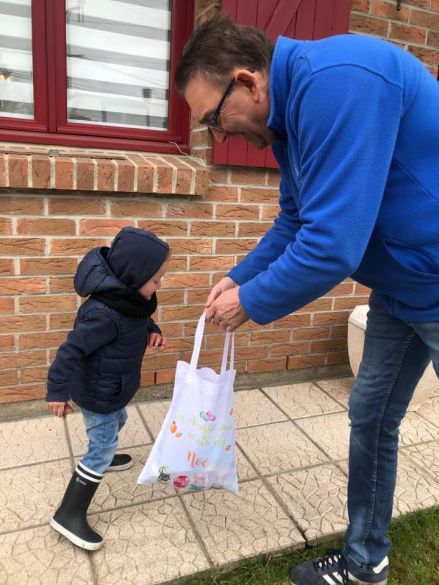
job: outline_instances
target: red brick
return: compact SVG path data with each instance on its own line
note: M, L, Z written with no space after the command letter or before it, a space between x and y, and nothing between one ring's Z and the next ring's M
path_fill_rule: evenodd
M0 386L4 386L17 384L18 382L18 371L16 370L4 370L0 371Z
M349 309L353 308L358 305L365 304L365 299L362 297L353 296L351 297L344 297L336 298L334 304L334 309L337 310L345 309Z
M325 353L346 350L347 340L343 338L338 339L320 340L316 340L311 342L311 353Z
M330 298L323 297L316 300L301 308L297 311L298 313L305 312L311 312L325 310L331 310L332 306L332 299Z
M154 372L146 371L147 372L143 371L141 373L140 387L150 386L155 384L155 374Z
M2 188L7 187L6 176L5 159L4 154L0 155L0 188Z
M248 360L247 365L247 372L250 373L267 372L271 372L282 371L286 369L287 357L272 359L274 358L266 358L263 360Z
M238 227L238 237L251 236L262 237L270 228L272 224L267 222L266 223L262 222L239 222Z
M55 188L61 190L73 190L73 161L70 159L62 157L55 157Z
M19 297L19 309L21 313L28 313L61 312L75 310L76 308L76 296L72 294L73 295L52 295Z
M14 275L15 273L14 267L14 263L12 259L0 259L0 275L3 276Z
M97 191L115 191L115 184L116 166L114 161L110 160L104 160L100 159L102 160L97 160Z
M45 315L12 315L10 316L0 316L0 331L3 333L15 333L27 331L43 331L45 328Z
M225 204L223 205L219 204L216 208L216 219L231 219L252 220L259 219L259 206L255 205L229 205Z
M37 350L33 351L27 351L13 352L6 354L0 354L0 370L21 367L34 366L34 365L38 366L45 365L45 360L46 354L44 350Z
M159 236L178 236L183 237L187 236L190 223L185 221L171 221L156 219L158 220L142 220L138 221L139 228L147 230L152 232Z
M163 281L163 286L166 286L168 288L201 287L205 287L209 285L209 274L198 273L169 273L164 276Z
M111 201L111 216L114 217L120 216L125 218L126 216L140 218L162 217L162 206L160 203L137 199L138 200L124 200L119 200Z
M96 198L79 198L49 198L49 214L54 215L73 215L77 216L88 215L105 215L106 211L105 202Z
M156 170L157 176L157 181L156 192L161 193L171 194L174 192L173 187L173 183L174 173L176 172L174 168L164 163L158 165Z
M236 168L232 167L231 172L231 183L235 184L246 185L261 185L265 184L265 170L259 170L240 168Z
M439 50L422 47L409 46L408 49L411 53L421 60L424 64L428 65L433 66L437 63L439 63Z
M251 344L261 344L286 343L290 341L290 330L281 330L275 329L277 330L255 331L251 332L250 336Z
M10 219L6 218L0 218L0 234L3 235L8 235L12 234L12 223Z
M381 0L372 0L371 7L371 15L378 16L387 19L392 20L408 22L410 11L407 6L402 5L400 10L397 10L396 5L396 1L391 3Z
M439 13L439 0L431 0L431 9L435 12Z
M72 327L76 316L76 312L74 313L67 313L49 314L49 330L70 330Z
M14 313L14 299L12 298L0 298L0 314L9 314Z
M265 188L267 189L246 188L242 188L241 191L240 203L272 204L279 200L279 193L277 189Z
M238 201L238 189L235 187L213 186L211 185L208 190L207 195L207 200L212 201L217 201L221 202L226 201Z
M21 235L74 235L76 230L75 222L73 220L65 219L46 219L48 218L30 219L17 219L17 233Z
M173 253L179 254L180 253L187 253L212 254L212 240L208 239L194 239L188 238L186 239L169 239L169 245L171 246Z
M106 240L94 238L80 238L74 239L72 238L58 239L52 238L50 246L50 253L54 255L77 255L84 256L90 249L106 245Z
M47 382L48 367L35 367L31 368L22 368L21 373L20 379L22 384L31 384L37 382Z
M239 239L218 239L216 242L216 246L215 251L219 254L231 254L247 252L251 251L255 247L257 243L257 239L247 239L241 238Z
M425 12L420 10L412 9L411 12L410 23L417 26L435 30L439 30L439 14L435 14L431 12Z
M323 325L342 324L347 322L349 317L349 311L333 311L329 312L317 313L313 316L313 325Z
M349 359L348 352L344 351L345 352L337 352L328 354L327 359L326 361L327 365L334 365L347 364L349 363Z
M294 342L282 344L275 344L270 347L270 357L273 357L281 355L298 355L309 352L309 342L305 341L303 342Z
M94 191L95 164L91 158L76 158L76 189L80 191Z
M192 180L195 179L195 171L182 163L177 163L174 156L173 161L174 163L174 160L177 167L176 185L175 188L175 193L180 194L191 194L193 190L192 187Z
M66 339L66 332L39 332L37 333L25 333L19 335L19 347L20 351L23 350L36 348L40 349L47 348L58 348Z
M0 278L0 294L4 295L13 294L40 294L46 292L46 277L35 278L37 277L28 278L24 277L25 278Z
M234 265L234 261L233 257L229 256L215 256L191 256L189 259L189 269L192 271L209 271L217 269L231 269Z
M337 325L331 327L331 338L333 338L346 337L348 332L348 326L346 325Z
M428 33L428 39L427 44L431 46L438 47L439 47L439 32L430 30Z
M156 384L170 384L174 382L175 376L175 369L168 369L164 370L161 370L156 372Z
M29 385L21 385L4 387L0 389L0 403L8 403L29 400L33 400L43 398L46 394L46 384L31 384Z
M280 209L279 206L272 206L268 205L262 207L262 215L261 219L266 221L268 220L272 220L276 219L279 214Z
M13 188L28 188L28 157L20 155L14 155L10 154L8 162L9 178L9 186Z
M138 176L137 191L140 193L152 193L153 189L154 179L154 167L151 165L144 162L138 165Z
M389 22L385 20L374 17L366 16L361 14L353 13L352 12L350 22L350 29L352 32L356 32L387 38L388 34Z
M406 25L397 23L391 23L390 34L390 38L408 42L420 44L424 44L426 39L427 33L425 29L415 27L410 25Z
M311 355L307 356L288 356L287 363L287 370L298 369L304 369L308 368L321 366L325 365L325 355Z
M436 0L407 0L403 0L405 5L406 4L426 9L430 8L431 4L432 1L434 2Z
M210 179L213 184L218 183L223 185L229 183L230 183L229 176L229 169L222 167L215 167L213 166L210 170ZM216 185L212 185L213 188Z
M16 349L15 342L15 335L0 335L0 352L13 351Z
M59 258L46 258L24 259L20 259L20 275L26 275L65 274L72 274L77 269L77 260L73 258L57 257Z
M164 320L169 321L180 321L182 320L199 318L201 314L203 309L203 305L196 306L192 305L193 306L169 307L160 307L160 321Z
M166 207L166 217L170 218L174 217L179 218L203 218L205 219L213 217L213 208L212 204L208 203L196 203L187 201L189 202L175 204L171 204Z
M117 191L120 192L132 192L134 188L134 166L132 162L127 160L117 160L116 163L118 168Z
M209 222L205 221L191 221L190 224L190 230L191 236L203 236L207 237L210 236L214 237L225 236L235 236L236 229L234 223L230 222L219 222L213 221Z
M194 131L191 132L190 139L190 143L191 147L202 146L206 146L208 143L208 132L207 128L201 128L201 129Z
M352 11L367 12L368 14L370 7L370 0L353 0L352 9Z
M123 227L132 225L132 221L128 220L104 219L85 219L80 221L80 235L90 235L111 236L115 236Z
M61 277L57 276L49 278L49 294L64 293L74 292L73 279L73 275L65 276Z
M6 238L0 238L0 256L35 256L44 254L45 248L45 242L43 238L15 238L10 237Z
M330 329L327 327L305 327L307 328L302 328L294 330L292 334L293 341L301 340L305 340L326 339L330 337Z
M51 187L51 170L50 161L47 156L32 155L32 188L37 189L46 189Z
M180 305L184 304L184 291L180 289L176 290L160 290L157 292L158 300L159 305Z

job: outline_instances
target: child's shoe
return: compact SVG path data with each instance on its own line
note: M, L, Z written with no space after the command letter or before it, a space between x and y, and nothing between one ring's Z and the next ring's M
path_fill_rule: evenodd
M363 585L386 585L388 579L389 569L387 556L377 567L372 567L364 565L359 566L347 560L341 550L334 549L328 551L324 556L304 562L294 568L290 572L290 585L348 585L352 583Z
M127 454L116 454L113 459L107 471L120 471L128 469L132 467L133 463L131 456Z

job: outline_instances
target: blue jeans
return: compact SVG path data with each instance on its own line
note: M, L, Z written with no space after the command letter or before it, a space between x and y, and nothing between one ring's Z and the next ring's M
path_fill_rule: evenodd
M118 434L126 422L127 418L127 413L126 408L107 414L103 414L97 413L81 408L89 443L88 447L88 451L81 460L81 464L91 471L101 474L105 473L112 461L115 454L118 442Z
M368 315L363 356L358 375L349 400L350 436L348 498L349 525L346 538L345 553L354 563L377 565L386 557L390 549L390 542L386 534L391 521L397 466L399 428L417 384L430 360L439 376L439 322L421 323L407 323L391 317L373 293L370 298L370 310Z

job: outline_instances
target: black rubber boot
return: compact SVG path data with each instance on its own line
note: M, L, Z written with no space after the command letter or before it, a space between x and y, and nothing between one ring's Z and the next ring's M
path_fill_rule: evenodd
M103 474L99 474L92 472L86 468L82 468L80 462L72 476L61 503L50 523L53 528L68 539L77 546L87 550L97 550L102 546L103 540L101 536L90 527L87 521L86 514L91 501L98 487Z

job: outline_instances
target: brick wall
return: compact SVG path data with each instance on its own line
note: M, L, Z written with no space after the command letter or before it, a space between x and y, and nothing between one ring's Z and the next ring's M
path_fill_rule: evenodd
M141 384L145 387L172 382L176 360L190 358L194 328L210 288L255 245L277 214L277 172L250 168L210 166L210 145L207 129L194 125L192 135L192 158L60 149L60 157L48 157L44 147L4 145L0 149L0 403L37 399L44 396L47 369L72 324L79 301L72 289L72 277L83 254L93 246L107 245L122 226L133 225L150 229L167 238L173 250L172 269L163 282L157 319L170 342L167 352L145 355ZM236 363L239 377L268 380L281 372L291 375L331 374L348 363L346 339L348 317L354 306L367 302L368 289L348 280L323 297L292 315L264 327L247 322L237 333ZM350 30L394 40L421 58L436 76L439 58L439 0L415 0L403 3L401 11L396 11L396 1L354 0ZM223 337L216 328L208 325L202 360L204 364L219 365ZM198 0L198 21L217 11L218 2Z

